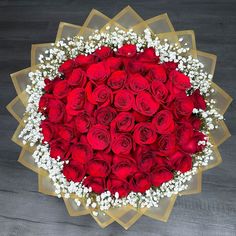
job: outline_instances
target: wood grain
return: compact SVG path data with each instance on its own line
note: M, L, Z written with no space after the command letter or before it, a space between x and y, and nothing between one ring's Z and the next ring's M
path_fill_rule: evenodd
M223 88L235 98L236 94L236 62L235 58L236 46L236 0L180 0L176 1L170 0L148 0L124 1L92 0L88 1L70 0L47 1L31 0L0 0L0 64L1 70L0 91L0 120L1 124L0 133L1 137L0 148L0 236L9 236L17 235L21 236L52 235L89 235L93 236L100 235L161 235L165 236L172 235L188 236L203 235L212 236L221 235L236 236L236 155L236 112L235 101L230 107L226 115L226 122L231 131L232 137L220 147L224 162L218 167L205 173L203 179L203 193L196 195L178 198L168 223L158 222L143 216L136 224L127 231L115 223L102 230L90 216L76 217L70 217L67 212L62 200L37 193L37 180L36 175L19 164L17 160L20 150L10 139L17 123L4 108L16 94L8 74L30 66L30 49L32 43L52 42L55 38L58 24L63 21L81 25L92 8L96 8L111 17L128 4L138 11L144 19L167 12L177 30L192 29L196 32L197 47L201 50L216 54L218 58L214 81Z

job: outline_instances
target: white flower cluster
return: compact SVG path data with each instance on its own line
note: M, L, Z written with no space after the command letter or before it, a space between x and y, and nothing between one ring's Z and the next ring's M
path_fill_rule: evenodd
M52 79L59 75L58 68L65 60L76 57L79 54L88 54L92 53L103 45L110 46L115 51L125 43L137 45L137 51L142 52L145 47L154 47L161 62L173 61L178 63L178 69L190 77L192 88L197 90L197 87L207 100L207 110L205 111L196 108L192 111L204 120L204 128L202 132L209 136L209 130L217 128L216 121L224 118L219 113L215 107L215 101L207 98L211 93L211 82L212 76L204 72L204 65L188 54L189 48L186 47L182 48L177 44L170 44L167 40L161 41L156 35L152 35L148 29L145 30L143 35L138 35L131 30L126 32L117 28L114 31L110 32L108 27L105 32L96 31L87 41L82 37L69 38L53 44L51 49L46 50L44 55L39 56L40 65L36 71L29 73L29 77L32 83L26 90L29 95L28 104L26 110L26 115L25 126L20 135L24 143L29 143L31 146L36 145L36 150L33 154L33 157L38 166L48 171L51 179L54 184L56 196L68 198L73 194L77 197L76 202L79 207L82 198L86 206L92 208L95 216L97 213L95 209L106 210L112 207L120 207L124 205L131 205L135 207L158 207L159 200L165 196L169 197L188 188L188 182L197 172L198 166L206 166L212 158L212 145L209 140L199 142L199 145L207 145L201 153L193 155L194 160L193 169L185 173L177 172L174 179L161 185L159 188L151 188L143 194L132 192L125 198L120 198L117 192L113 198L108 190L100 195L95 195L90 188L85 187L82 182L80 183L68 182L62 172L64 161L60 161L60 157L56 160L50 157L50 148L48 144L41 143L43 138L40 127L40 122L46 118L38 111L39 100L43 93L44 83L44 78Z

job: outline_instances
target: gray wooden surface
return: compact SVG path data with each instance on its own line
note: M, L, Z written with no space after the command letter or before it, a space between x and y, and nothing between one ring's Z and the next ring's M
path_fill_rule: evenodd
M214 80L235 98L236 94L236 13L236 0L155 0L127 1L89 0L85 1L71 0L38 1L34 0L0 0L0 105L0 134L1 138L0 145L0 236L18 235L22 236L51 235L141 235L208 235L236 235L236 124L235 120L236 114L235 103L232 104L226 115L226 122L231 131L232 137L220 147L224 162L218 167L205 173L203 179L203 190L201 194L191 196L179 197L168 223L162 223L143 217L132 227L127 231L115 223L102 230L90 216L76 217L70 217L67 212L62 200L37 193L37 179L36 175L19 164L17 160L20 150L10 139L17 124L4 107L16 95L10 79L9 74L30 65L30 49L32 43L52 42L54 40L59 22L63 21L81 25L91 9L96 8L111 17L128 4L138 11L144 19L167 12L177 30L192 29L196 32L197 45L200 50L211 52L218 55L217 67Z

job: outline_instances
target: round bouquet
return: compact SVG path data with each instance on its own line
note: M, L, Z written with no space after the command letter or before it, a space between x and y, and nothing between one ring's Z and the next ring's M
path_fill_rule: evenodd
M221 161L217 146L228 137L229 133L223 121L223 115L232 99L212 81L216 57L196 50L193 31L183 31L175 32L166 14L144 21L128 6L111 20L93 9L83 27L61 23L56 42L52 44L32 45L32 67L12 75L19 96L8 105L9 109L21 123L12 139L23 148L19 161L39 174L39 191L63 198L70 214L76 216L90 213L103 228L115 220L127 229L143 214L166 222L177 195L201 192L201 171L215 166Z

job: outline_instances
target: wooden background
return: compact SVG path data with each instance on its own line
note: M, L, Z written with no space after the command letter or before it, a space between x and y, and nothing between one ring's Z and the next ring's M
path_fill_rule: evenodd
M233 136L219 148L224 161L220 166L205 173L203 179L203 192L198 195L179 197L168 223L157 222L144 216L138 222L127 231L115 223L102 230L90 216L75 218L69 216L62 200L40 194L37 190L37 176L31 171L20 165L16 160L21 149L9 140L16 127L17 123L4 108L16 96L9 74L30 65L30 51L32 43L52 42L55 38L58 24L63 21L81 25L92 8L96 8L111 17L129 3L145 19L167 12L177 30L192 29L196 32L197 45L200 50L207 51L218 55L216 71L214 80L235 98L236 94L236 14L236 0L153 0L131 1L86 0L88 1L70 0L39 1L33 0L0 0L0 105L0 134L1 138L0 145L0 236L18 235L23 236L50 235L89 235L93 236L100 235L178 235L185 236L204 235L209 236L236 235L236 124L235 120L236 116L235 102L232 104L226 115L226 121Z

